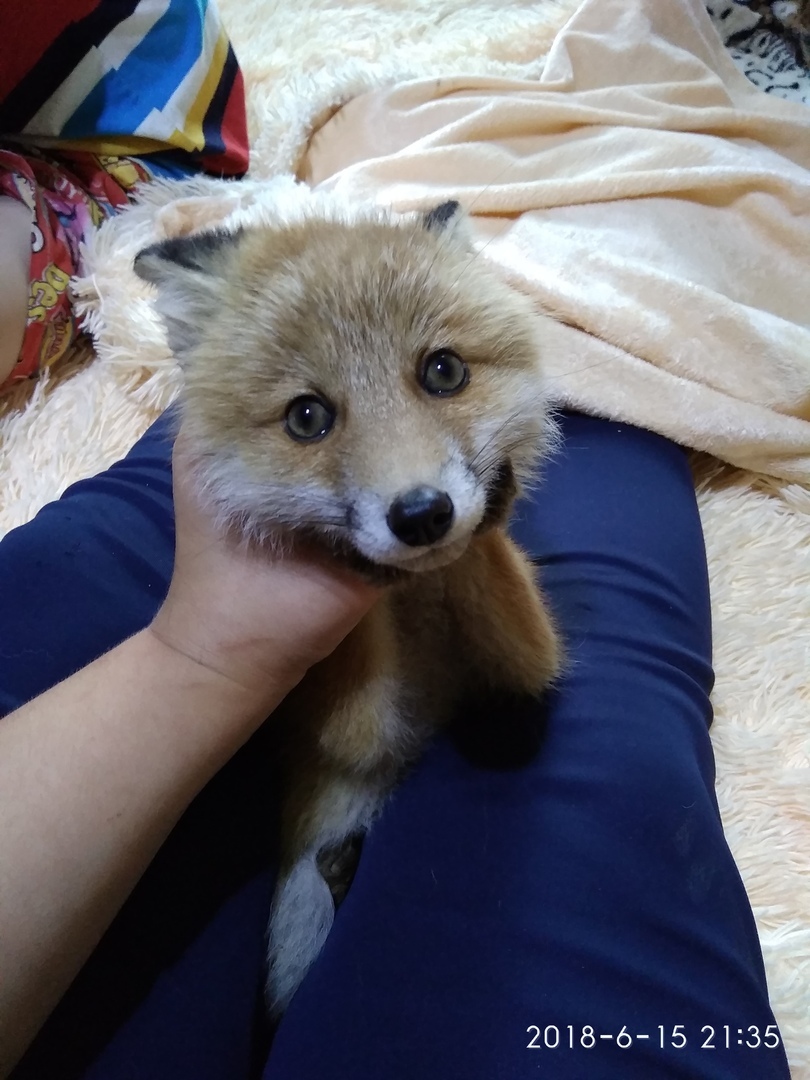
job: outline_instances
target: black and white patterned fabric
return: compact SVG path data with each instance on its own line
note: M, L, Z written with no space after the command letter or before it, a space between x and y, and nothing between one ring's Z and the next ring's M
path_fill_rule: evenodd
M736 65L752 83L765 92L805 104L810 104L810 29L806 24L810 5L799 0L707 0L706 7Z

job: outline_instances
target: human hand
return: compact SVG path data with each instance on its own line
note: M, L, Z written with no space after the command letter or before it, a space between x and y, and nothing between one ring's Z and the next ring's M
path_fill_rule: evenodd
M174 572L167 597L149 629L163 644L269 703L277 700L280 685L285 691L292 689L310 666L329 655L379 597L379 590L316 550L298 549L282 557L220 531L200 504L193 489L192 464L182 430L175 444L173 460L176 543Z

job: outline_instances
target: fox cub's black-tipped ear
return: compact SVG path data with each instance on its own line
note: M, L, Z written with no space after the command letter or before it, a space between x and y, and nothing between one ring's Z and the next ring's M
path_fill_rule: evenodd
M217 230L209 232L163 240L144 249L135 257L134 268L139 277L146 281L160 286L178 267L202 273L216 272L217 265L230 247L237 245L242 235L242 230L231 231Z
M156 286L158 290L155 305L166 327L169 347L176 356L181 358L200 341L206 320L217 308L223 280L227 278L230 261L242 238L242 231L216 231L164 240L141 251L135 258L134 270L141 279Z
M453 221L459 217L461 211L461 207L458 201L453 200L442 203L424 215L424 226L428 231L441 232L447 229Z

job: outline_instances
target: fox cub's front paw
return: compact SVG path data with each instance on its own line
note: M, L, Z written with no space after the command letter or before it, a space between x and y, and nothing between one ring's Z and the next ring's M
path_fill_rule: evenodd
M450 731L454 743L461 754L475 766L496 769L513 769L523 767L532 761L540 750L546 732L548 707L546 694L530 695L524 692L496 688L468 696L459 707Z

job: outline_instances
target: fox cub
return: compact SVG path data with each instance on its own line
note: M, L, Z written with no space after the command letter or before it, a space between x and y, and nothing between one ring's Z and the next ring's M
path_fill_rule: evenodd
M268 1007L281 1015L323 945L355 868L360 840L401 775L436 729L453 719L463 745L465 727L478 732L471 743L498 753L510 743L515 717L533 714L533 703L559 670L558 641L527 560L506 535L505 525L513 500L553 435L538 373L539 345L531 306L476 259L455 203L446 203L425 214L396 215L382 210L325 210L228 232L221 230L162 241L137 256L136 272L157 287L156 304L184 373L182 424L198 454L200 491L221 521L281 550L301 536L321 543L357 570L389 584L382 599L330 657L312 669L280 709L287 755L281 869L269 921Z

